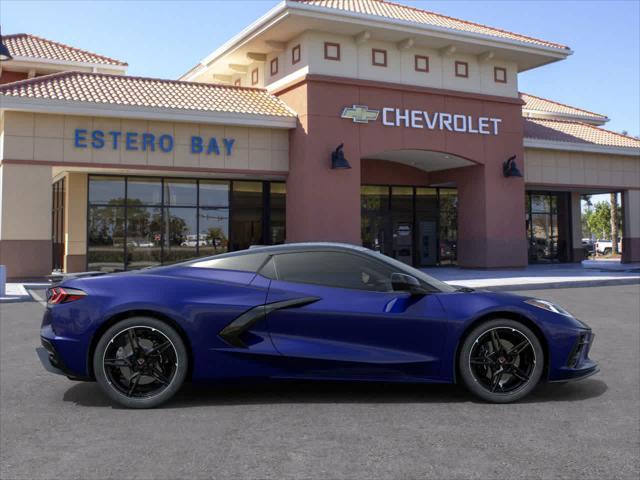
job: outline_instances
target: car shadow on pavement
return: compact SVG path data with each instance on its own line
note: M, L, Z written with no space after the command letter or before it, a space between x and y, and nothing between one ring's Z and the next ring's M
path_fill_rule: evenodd
M162 408L185 408L205 406L252 405L263 404L368 403L482 403L459 385L332 382L313 382L305 381L295 382L276 381L267 383L249 384L224 384L215 386L187 384L168 402ZM598 397L608 390L606 383L598 379L587 379L582 381L564 384L541 384L527 397L518 403L533 403L580 401ZM75 384L64 393L63 401L87 407L107 407L120 408L103 393L96 383L91 382Z

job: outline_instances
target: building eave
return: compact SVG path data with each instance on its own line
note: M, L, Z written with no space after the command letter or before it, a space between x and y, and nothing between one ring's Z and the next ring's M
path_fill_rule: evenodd
M584 115L553 112L547 112L538 110L528 109L523 107L523 116L526 118L549 120L559 119L569 121L577 121L601 126L611 120L607 117L601 117Z
M81 62L73 61L42 58L36 58L20 56L14 56L11 60L5 63L2 67L9 68L13 66L22 66L36 68L39 66L52 67L58 66L71 67L77 67L95 69L103 69L114 70L126 73L128 66L126 65L111 64L107 63Z
M191 110L109 104L62 100L41 99L7 96L0 96L0 110L5 111L19 111L39 113L122 118L196 123L284 129L296 128L297 118L253 114L247 113L217 112Z
M540 55L548 58L543 64L567 58L573 51L569 48L553 47L521 41L430 25L424 25L404 20L386 18L354 12L328 10L322 7L284 0L206 57L179 78L186 81L193 80L202 69L206 68L220 58L236 50L284 18L292 14L303 16L310 16L336 22L351 22L356 21L364 27L374 27L394 30L416 35L426 34L453 41L468 41L486 46L490 48L505 48L523 53Z

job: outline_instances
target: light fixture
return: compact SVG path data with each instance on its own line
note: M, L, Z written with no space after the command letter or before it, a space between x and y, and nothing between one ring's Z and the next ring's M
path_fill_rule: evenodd
M503 163L503 176L507 178L510 177L521 177L523 176L516 164L516 155L512 155L508 160Z
M345 157L343 151L344 144L342 142L331 155L331 169L350 169L351 167L349 163Z
M12 59L13 58L9 51L8 47L3 43L2 39L1 28L0 30L0 61L7 61Z

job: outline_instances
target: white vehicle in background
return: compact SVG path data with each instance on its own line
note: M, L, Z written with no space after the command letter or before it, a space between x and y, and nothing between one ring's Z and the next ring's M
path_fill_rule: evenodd
M181 243L181 246L186 247L205 246L209 245L208 244L207 234L200 234L198 235L192 234L186 236L186 240Z
M595 243L595 250L597 254L608 255L612 253L613 249L613 245L611 240L597 240ZM622 244L621 239L618 239L618 252L621 253L622 251Z

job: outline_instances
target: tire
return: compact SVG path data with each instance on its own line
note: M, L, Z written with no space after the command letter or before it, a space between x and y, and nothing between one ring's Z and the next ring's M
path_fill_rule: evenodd
M528 395L540 381L545 363L544 352L538 338L531 330L521 323L510 319L494 319L482 323L469 332L464 341L459 356L458 362L461 379L469 391L481 399L493 403L507 403L514 402ZM494 335L500 348L496 349Z
M608 247L604 249L603 254L604 255L606 256L611 254L613 249Z
M183 340L173 327L162 321L155 318L141 316L128 318L113 325L99 339L92 359L96 381L102 389L112 400L127 408L150 408L157 407L171 398L181 387L187 375L188 369L188 354Z

